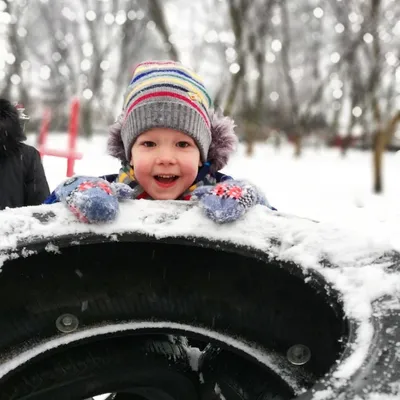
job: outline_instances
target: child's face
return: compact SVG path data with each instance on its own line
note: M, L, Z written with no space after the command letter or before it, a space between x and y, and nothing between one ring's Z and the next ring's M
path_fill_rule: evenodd
M133 145L131 152L131 164L134 169L136 179L143 188L153 199L160 200L172 200L176 199L192 185L198 173L198 168L201 164L200 159L200 152L194 140L189 136L181 132L172 129L164 128L155 128L140 135Z

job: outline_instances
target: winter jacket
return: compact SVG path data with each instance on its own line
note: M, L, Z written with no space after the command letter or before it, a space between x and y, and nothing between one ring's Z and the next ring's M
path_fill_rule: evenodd
M41 161L39 153L34 147L19 142L18 145L8 151L5 145L0 153L0 210L9 207L18 207L42 204L49 194L49 188Z

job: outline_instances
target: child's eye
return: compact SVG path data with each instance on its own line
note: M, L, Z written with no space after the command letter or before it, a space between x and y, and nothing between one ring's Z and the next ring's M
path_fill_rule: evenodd
M184 148L191 146L189 145L191 144L185 141L181 141L177 143L177 147Z
M145 141L141 143L142 146L147 147L154 147L156 144L154 142L150 141Z

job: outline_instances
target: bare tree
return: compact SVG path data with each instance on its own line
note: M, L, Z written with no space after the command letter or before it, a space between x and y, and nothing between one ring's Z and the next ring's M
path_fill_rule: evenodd
M42 93L36 104L52 108L52 128L65 129L67 122L67 106L70 98L78 93L80 74L79 66L83 57L81 48L83 43L78 22L74 20L68 20L62 13L62 3L52 2L45 3L38 1L33 1L28 12L32 13L27 25L30 35L26 38L25 47L30 60L32 70L41 70L48 67L50 74L38 74L41 79L35 85L40 87ZM33 14L32 9L36 10Z
M246 73L246 47L244 25L243 21L248 22L247 16L248 10L250 6L250 2L243 0L228 0L229 14L231 25L235 38L235 48L237 56L237 63L239 66L239 71L233 74L225 106L225 110L228 115L232 113L239 87L243 80Z
M47 68L50 72L34 83L42 94L36 104L40 106L51 106L53 113L53 128L66 128L69 101L72 96L78 96L82 99L81 118L82 132L89 136L93 131L93 121L100 121L104 125L111 121L115 107L122 95L132 73L132 67L147 47L142 44L150 43L153 35L159 33L166 40L170 35L160 3L152 2L151 10L143 9L141 2L116 0L107 2L75 0L45 1L33 0L17 11L17 0L8 5L10 11L20 15L24 13L28 16L25 27L31 33L23 40L17 36L18 24L10 25L8 41L17 61L7 71L5 93L11 88L10 77L20 71L22 59L27 58L32 64L31 71L37 71ZM148 21L159 21L154 33L146 28ZM173 45L167 48L172 56L177 55L176 49ZM29 79L27 79L21 89L29 88ZM112 91L109 84L105 91L106 78L112 83ZM166 50L160 47L161 54ZM144 5L150 8L150 3ZM20 24L22 19L16 19Z
M173 60L179 60L178 50L173 42L172 44L169 38L170 38L171 32L166 22L166 19L164 13L164 8L159 0L149 0L149 13L150 19L154 21L158 30L164 41L164 42L168 44L167 50L169 55L169 58Z
M373 176L374 178L373 189L375 193L382 193L383 189L382 163L384 151L392 137L400 120L400 111L398 111L387 121L383 120L379 98L379 94L378 89L381 82L381 50L380 41L378 35L378 27L380 15L381 0L371 0L370 6L371 8L371 33L373 37L373 57L374 61L369 78L368 87L368 91L369 99L372 109L375 125L374 147L373 160Z
M25 106L29 108L30 98L29 93L26 86L22 80L22 63L25 59L25 48L22 40L24 40L18 32L23 23L25 10L18 1L5 0L5 8L4 12L9 14L12 17L8 29L7 36L9 48L14 56L14 60L9 67L4 78L5 84L2 90L3 96L7 98L11 98L11 89L13 84L11 80L13 76L20 80L17 97L19 101L23 102Z

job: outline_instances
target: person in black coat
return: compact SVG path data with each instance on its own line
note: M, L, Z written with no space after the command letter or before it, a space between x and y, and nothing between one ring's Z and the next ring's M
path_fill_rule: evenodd
M33 147L21 142L27 139L24 133L23 121L20 120L20 114L16 107L11 104L7 99L0 99L0 210L9 207L18 207L42 204L49 194L49 188L41 161L39 152Z

